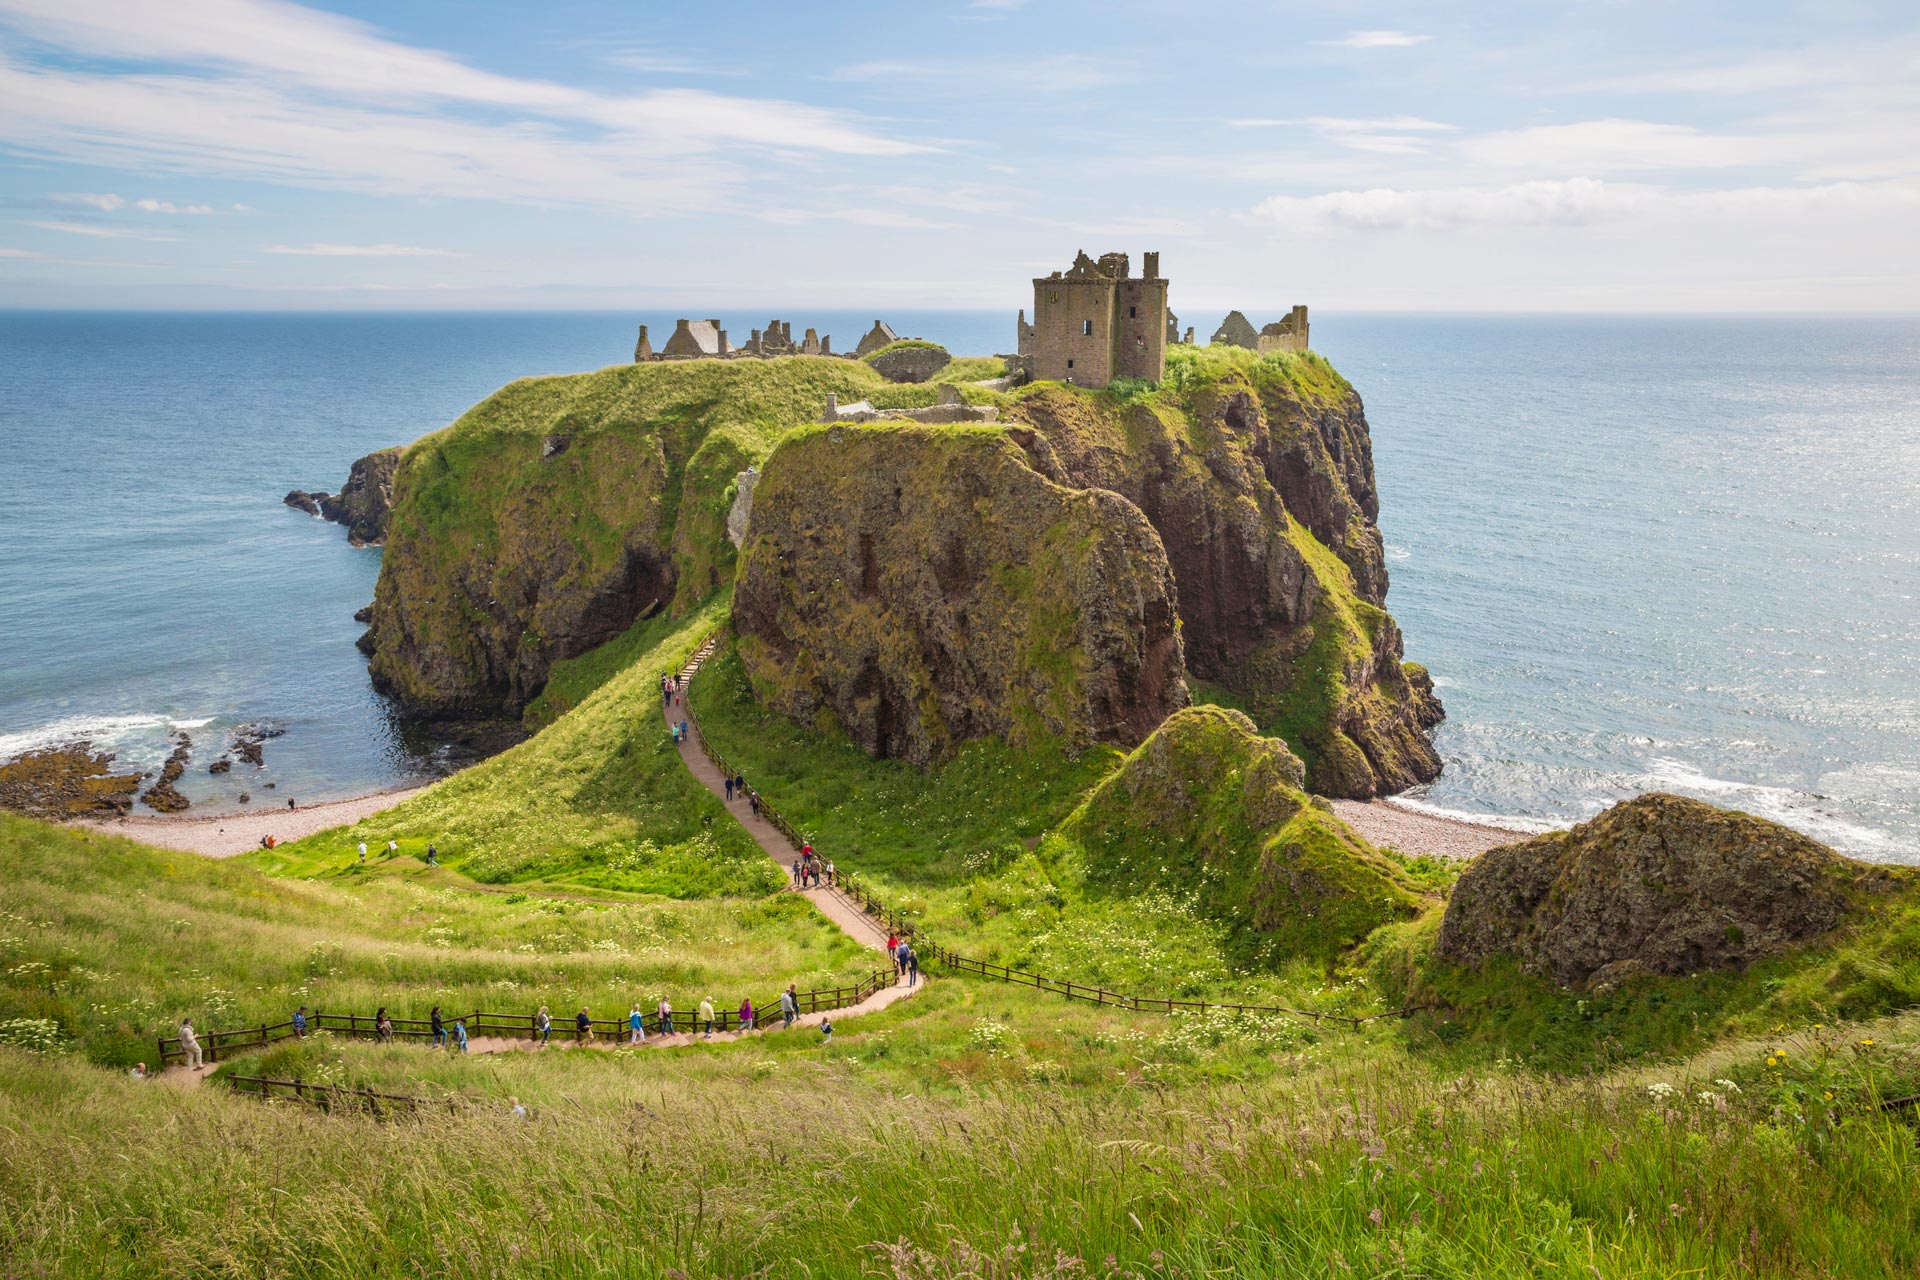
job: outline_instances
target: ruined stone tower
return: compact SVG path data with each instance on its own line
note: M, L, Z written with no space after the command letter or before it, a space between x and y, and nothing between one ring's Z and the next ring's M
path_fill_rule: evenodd
M1168 327L1168 281L1159 275L1157 252L1143 254L1143 277L1131 278L1127 254L1106 253L1096 262L1080 251L1069 271L1034 280L1034 318L1030 326L1022 315L1018 328L1019 355L1031 357L1034 378L1053 379L1098 389L1119 378L1138 378L1157 383L1163 376Z

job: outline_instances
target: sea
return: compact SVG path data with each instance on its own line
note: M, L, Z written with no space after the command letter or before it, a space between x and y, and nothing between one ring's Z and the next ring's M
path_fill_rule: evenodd
M1382 315L1314 312L1313 342L1363 394L1371 424L1391 579L1388 604L1446 704L1440 780L1395 802L1430 812L1532 829L1568 824L1645 789L1675 791L1776 819L1861 858L1920 864L1920 320ZM338 490L353 458L436 429L513 377L593 369L629 359L639 322L670 333L672 314L418 314L34 313L0 313L0 758L84 738L136 768L157 768L182 730L196 747L181 789L201 808L338 798L429 779L458 763L444 746L417 738L369 686L352 613L372 599L381 551L349 546L343 530L282 505L289 488ZM888 312L895 329L974 354L1011 347L1010 313ZM206 773L236 727L263 723L284 732L265 743L265 772ZM875 319L869 312L782 313L849 348ZM769 312L720 316L740 339ZM1218 316L1183 316L1207 334Z

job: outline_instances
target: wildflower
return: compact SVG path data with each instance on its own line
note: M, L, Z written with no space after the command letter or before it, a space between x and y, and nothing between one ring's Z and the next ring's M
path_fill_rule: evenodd
M1742 1091L1735 1081L1723 1078L1714 1080L1713 1083L1718 1086L1725 1092L1729 1094L1738 1094Z
M1859 1046L1863 1048L1873 1048L1876 1042L1873 1038L1866 1038L1859 1041Z
M1824 1096L1825 1100L1830 1101L1834 1100L1834 1094L1830 1091L1825 1091Z
M1675 1092L1673 1086L1664 1082L1655 1082L1646 1086L1646 1091L1651 1098L1658 1100L1664 1100L1673 1096Z

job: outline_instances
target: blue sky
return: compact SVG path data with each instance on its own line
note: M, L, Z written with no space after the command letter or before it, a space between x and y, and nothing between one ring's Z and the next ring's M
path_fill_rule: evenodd
M304 5L263 0L0 0L0 306L570 308L1018 305L1029 277L1067 264L1075 250L1160 250L1177 308L1405 310L1840 312L1920 310L1920 4L1898 3L1429 3L1073 4L1036 0L918 0L910 4L417 3Z

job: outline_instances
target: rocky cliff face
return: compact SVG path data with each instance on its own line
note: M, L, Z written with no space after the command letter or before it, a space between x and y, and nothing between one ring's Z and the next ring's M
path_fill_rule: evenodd
M1160 533L1175 574L1189 670L1244 700L1259 722L1284 737L1306 762L1308 786L1323 794L1359 798L1394 792L1437 776L1441 763L1425 733L1442 715L1425 672L1404 666L1401 634L1383 607L1387 582L1367 426L1358 396L1316 357L1304 354L1276 360L1244 359L1176 391L1133 401L1042 385L1008 412L1037 469L1065 483L1112 489L1139 505Z
M1651 793L1615 806L1586 823L1484 853L1455 885L1434 948L1435 959L1474 966L1497 954L1514 954L1531 970L1573 988L1602 986L1641 974L1680 976L1716 970L1742 969L1758 960L1816 940L1843 924L1858 903L1913 882L1911 873L1852 861L1781 825L1674 795Z
M829 392L850 400L879 395L890 385L858 361L796 357L774 361L693 361L616 367L585 375L521 380L502 389L451 426L408 447L398 458L382 568L366 641L373 681L413 714L438 719L516 716L543 686L551 665L612 639L653 610L679 611L731 580L735 551L726 534L730 488L739 472L765 455L785 430L816 418Z
M1273 967L1301 957L1329 962L1381 924L1413 915L1421 899L1400 870L1301 790L1302 764L1279 740L1259 736L1252 721L1240 711L1198 705L1169 717L1064 823L1059 833L1079 849L1089 887L1112 894L1137 894L1156 887L1196 901L1201 912L1225 926L1224 949L1236 968Z
M871 754L932 764L965 740L992 735L1025 742L1047 737L1135 744L1187 699L1171 579L1159 539L1137 508L1116 494L1063 487L1033 470L1023 452L996 429L883 424L811 427L791 434L769 459L759 480L733 604L740 654L762 702L803 724L843 730Z
M399 448L390 448L362 457L352 464L348 481L338 495L318 499L319 512L327 519L347 527L350 542L355 546L384 543L392 501L393 485L401 454Z

